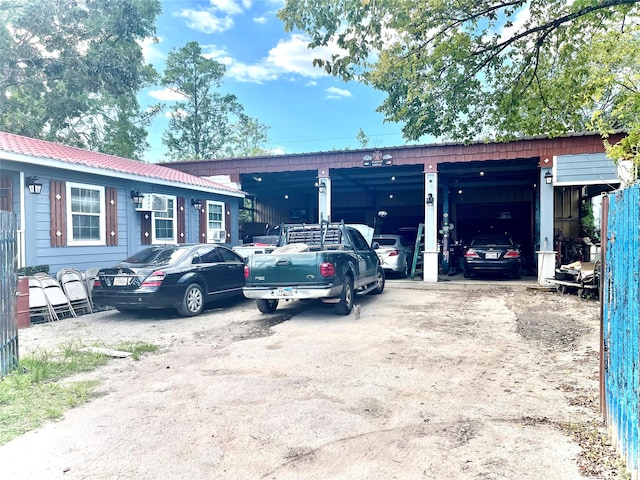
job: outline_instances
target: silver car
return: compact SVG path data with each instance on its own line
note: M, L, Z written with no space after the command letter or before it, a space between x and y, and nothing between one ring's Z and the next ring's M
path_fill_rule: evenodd
M396 274L401 278L405 278L409 273L413 259L413 246L402 235L384 234L380 234L373 237L373 246L380 260L381 265L386 272L392 272Z

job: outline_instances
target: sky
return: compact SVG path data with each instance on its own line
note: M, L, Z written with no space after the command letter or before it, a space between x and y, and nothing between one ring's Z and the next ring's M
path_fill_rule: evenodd
M433 139L422 139L418 142L406 142L402 137L401 124L384 122L384 116L375 110L385 99L385 94L355 82L346 83L325 73L311 64L320 54L307 49L308 39L300 32L285 32L283 24L277 17L277 12L284 4L284 0L214 0L204 1L178 0L162 0L163 12L156 22L159 43L145 42L144 47L145 59L160 72L164 70L167 54L191 41L198 41L204 56L225 64L226 71L219 94L235 94L247 114L269 127L269 141L265 147L275 154L288 154L362 148L356 137L361 128L369 140L368 148L379 148L419 143L432 143ZM154 120L147 140L151 146L144 156L145 161L154 163L167 160L161 136L168 124L168 116L162 115ZM138 98L143 106L161 101L170 104L175 98L160 87L145 89Z

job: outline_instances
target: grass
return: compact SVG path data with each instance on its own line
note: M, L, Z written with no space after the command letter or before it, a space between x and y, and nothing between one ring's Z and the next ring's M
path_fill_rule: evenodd
M112 357L99 353L80 351L84 346L76 341L61 346L57 352L43 351L21 360L17 369L0 381L0 445L4 445L14 438L40 426L47 421L60 419L66 410L80 405L97 396L95 389L99 382L94 380L70 382L59 382L63 379L79 373L91 371L109 362ZM140 342L122 342L109 348L132 353L132 358L138 361L142 353L156 352L157 346Z

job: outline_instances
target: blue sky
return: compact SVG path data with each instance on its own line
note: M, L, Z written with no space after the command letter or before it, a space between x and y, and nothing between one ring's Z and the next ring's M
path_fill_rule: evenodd
M360 128L369 137L369 148L404 145L400 124L383 122L383 115L375 111L385 98L383 93L355 82L345 83L312 66L312 60L320 55L305 48L309 41L299 32L285 33L282 22L276 16L278 9L284 5L284 0L211 0L203 2L184 0L162 0L163 13L157 22L158 43L147 42L144 46L145 57L159 72L163 71L167 54L174 48L180 48L190 41L198 41L204 55L226 65L227 70L220 93L235 93L246 113L270 127L268 148L275 153L298 153L324 151L335 149L360 148L356 136ZM154 162L165 160L166 150L161 141L162 134L168 123L166 116L160 116L153 122L148 139L151 146L145 156L145 161ZM139 99L143 105L160 101L171 103L170 93L157 87L145 90ZM329 50L319 54L330 54ZM422 143L430 143L426 138Z

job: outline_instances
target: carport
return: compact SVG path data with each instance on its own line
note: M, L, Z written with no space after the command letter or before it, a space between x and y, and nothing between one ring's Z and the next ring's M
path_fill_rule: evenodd
M409 230L423 223L424 281L437 281L441 263L440 245L467 240L476 233L507 232L520 242L527 259L537 265L539 280L553 276L556 252L554 238L557 232L554 198L555 160L566 156L591 155L586 164L573 166L577 170L589 168L588 162L602 163L604 149L599 135L576 134L554 139L543 137L527 138L505 143L439 144L371 149L172 163L167 166L193 174L236 183L249 195L245 205L246 217L261 226L274 226L284 222L316 222L321 219L369 224L380 233L396 233L401 229Z

